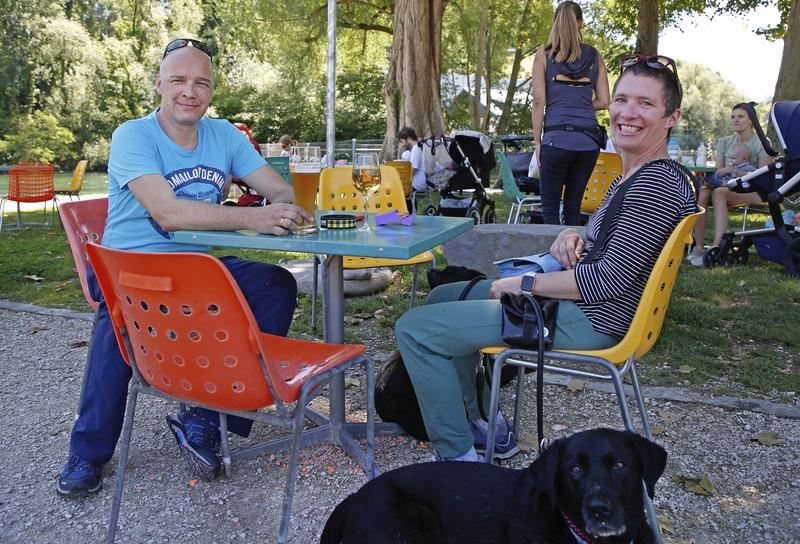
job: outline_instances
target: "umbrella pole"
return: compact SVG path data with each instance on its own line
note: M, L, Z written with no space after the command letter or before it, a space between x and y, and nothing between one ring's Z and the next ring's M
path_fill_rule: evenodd
M326 149L327 159L326 167L335 165L335 100L336 76L336 0L328 0L327 19L327 103Z

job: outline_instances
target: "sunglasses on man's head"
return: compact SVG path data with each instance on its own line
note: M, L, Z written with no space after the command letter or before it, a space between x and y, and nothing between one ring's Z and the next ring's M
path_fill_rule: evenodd
M639 54L626 55L621 60L621 71L641 63L645 63L648 67L659 70L671 67L673 71L677 76L677 71L675 61L668 57L661 55L655 55L651 56Z
M166 57L170 53L176 50L189 46L193 47L201 51L213 59L211 51L207 45L197 40L185 38L180 39L176 39L167 44L162 59Z

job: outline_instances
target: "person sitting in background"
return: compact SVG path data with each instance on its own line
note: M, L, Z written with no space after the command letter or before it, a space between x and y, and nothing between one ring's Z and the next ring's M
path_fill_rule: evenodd
M746 144L736 143L729 151L728 156L733 165L724 169L726 173L715 172L707 178L706 183L715 187L722 187L726 182L735 177L740 177L752 171L756 170L756 166L749 162L750 156L750 149Z
M735 144L742 144L749 149L749 162L759 167L767 165L771 160L755 133L744 103L740 103L733 106L731 114L731 127L735 134L719 139L716 150L716 174L722 176L734 174L735 168L734 157L730 154ZM714 235L712 247L719 246L723 235L728 229L728 207L744 204L760 204L761 200L757 193L734 193L724 186L716 186L707 183L698 193L698 205L707 210L710 201L714 209ZM704 267L703 258L705 250L706 218L701 216L695 224L693 234L695 245L688 258L692 266Z
M291 147L297 144L296 140L294 140L287 134L285 134L280 137L278 141L281 147L281 152L280 156L291 156Z
M411 162L412 168L412 186L415 191L423 191L427 189L426 177L422 153L422 147L418 145L419 139L415 130L410 127L403 127L398 134L398 139L403 152L401 155L402 160L407 160Z

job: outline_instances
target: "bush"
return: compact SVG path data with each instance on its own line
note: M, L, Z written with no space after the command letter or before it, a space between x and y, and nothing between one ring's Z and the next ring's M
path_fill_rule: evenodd
M82 151L82 157L89 161L89 169L92 171L106 171L110 152L110 140L106 138L99 138L90 142L86 142L83 146Z
M70 146L74 143L75 137L71 131L59 125L57 119L53 116L37 110L33 115L21 118L15 132L5 137L0 147L0 151L10 162L38 162L49 163L54 162L56 158L62 159L69 159L74 156Z

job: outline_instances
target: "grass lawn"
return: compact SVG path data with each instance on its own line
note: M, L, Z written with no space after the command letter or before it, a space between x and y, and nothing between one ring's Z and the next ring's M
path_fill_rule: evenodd
M685 263L680 272L661 338L640 366L643 381L650 384L673 385L691 385L716 394L750 395L788 401L800 387L800 336L796 334L795 316L800 315L800 281L791 279L779 265L761 260L752 249L750 263L745 266L720 267L710 270L694 268ZM4 229L0 238L0 299L89 311L81 290L63 230L57 222L55 228L34 228L18 231ZM388 350L394 347L393 324L407 307L411 269L401 268L401 279L381 294L347 300L347 341L365 342ZM310 298L302 295L293 331L298 334L310 332ZM244 258L274 262L306 256L241 249L235 253ZM498 202L498 218L506 218L508 206L502 195L496 193L491 196ZM423 273L420 283L421 297L428 291ZM228 249L214 252L217 256L233 253ZM735 225L742 219L733 214L730 224ZM38 214L30 212L27 219L34 220ZM5 218L13 223L11 215Z

